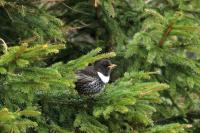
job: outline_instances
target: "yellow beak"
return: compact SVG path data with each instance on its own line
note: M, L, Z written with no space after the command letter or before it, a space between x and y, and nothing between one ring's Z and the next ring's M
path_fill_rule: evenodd
M112 65L108 66L111 70L115 68L117 65L115 64L110 64Z

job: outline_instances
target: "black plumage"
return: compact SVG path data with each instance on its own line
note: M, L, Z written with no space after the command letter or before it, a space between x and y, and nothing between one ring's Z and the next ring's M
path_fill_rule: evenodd
M110 75L110 74L112 70L116 65L112 64L110 60L106 59L104 59L94 63L93 65L89 66L82 70L77 71L76 74L77 80L75 84L76 84L76 89L80 95L94 95L99 93L102 91L103 91L105 84L109 81Z

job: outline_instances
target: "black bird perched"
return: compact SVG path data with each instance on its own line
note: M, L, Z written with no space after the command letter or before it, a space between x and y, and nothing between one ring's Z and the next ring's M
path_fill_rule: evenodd
M76 89L80 95L87 95L91 96L100 93L104 88L105 84L109 82L110 78L110 76L112 69L116 67L116 65L111 63L111 61L107 59L103 59L101 60L96 62L92 65L87 67L83 70L80 70L76 72L76 74L77 80L75 84L76 84Z

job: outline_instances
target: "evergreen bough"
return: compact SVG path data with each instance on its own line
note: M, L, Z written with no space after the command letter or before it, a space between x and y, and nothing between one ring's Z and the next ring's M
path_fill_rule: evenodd
M0 35L1 39L0 56L0 132L20 132L38 132L45 133L49 132L68 133L76 132L99 133L170 133L199 132L199 94L200 83L199 50L199 44L200 4L199 0L132 0L128 1L110 0L94 0L86 1L78 0L70 1L66 0L44 1L40 0L36 1L24 0L17 1L9 0L0 0ZM78 95L74 88L75 76L75 71L81 69L98 60L111 57L118 66L114 73L112 82L107 85L104 92L94 97L83 97Z

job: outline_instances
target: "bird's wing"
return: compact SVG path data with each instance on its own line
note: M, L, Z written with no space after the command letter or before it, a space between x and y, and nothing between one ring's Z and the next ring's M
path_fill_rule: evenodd
M83 70L80 70L76 72L77 83L82 83L83 84L90 83L98 79L96 79L97 74L94 70L93 66L89 66Z

